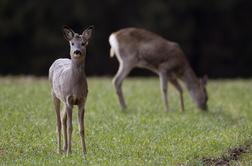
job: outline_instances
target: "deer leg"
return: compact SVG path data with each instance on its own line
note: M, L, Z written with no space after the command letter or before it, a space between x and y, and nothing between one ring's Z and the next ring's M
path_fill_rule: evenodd
M60 101L57 97L53 95L53 100L56 114L57 120L57 138L58 150L57 148L58 153L61 153L61 122L60 118L61 120L60 115Z
M83 156L85 156L86 152L85 135L84 122L84 111L85 113L84 106L82 105L80 105L78 109L79 109L78 112L78 118L79 130L81 142L82 148Z
M125 109L126 108L126 104L124 98L122 90L122 83L126 76L128 75L132 68L132 66L127 64L128 63L120 63L119 69L117 73L113 79L113 83L116 90L116 93L118 97L118 99L122 109Z
M168 101L167 92L167 81L168 83L167 75L165 73L161 73L161 71L159 75L160 81L160 85L162 97L165 105L165 109L168 113L169 109Z
M67 155L70 155L71 151L71 146L72 130L73 130L72 125L72 106L70 106L66 105L67 117L67 138L68 136L67 141L68 141L67 145L68 143L67 151Z
M184 112L184 105L183 94L183 90L181 86L177 80L178 79L173 78L169 80L174 86L177 90L178 91L180 96L180 100L181 112Z
M67 139L67 112L66 107L63 113L62 120L63 135L64 139L64 148L63 146L64 152L67 152L67 146L68 148Z

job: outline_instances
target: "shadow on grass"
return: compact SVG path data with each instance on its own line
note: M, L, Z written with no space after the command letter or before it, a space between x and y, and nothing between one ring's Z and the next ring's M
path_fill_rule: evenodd
M0 148L0 156L2 156L6 153L5 152L4 150Z
M190 110L183 112L178 111L180 110L174 110L167 112L166 113L163 109L151 110L147 108L146 107L145 111L140 111L139 108L132 107L128 107L124 109L119 108L116 110L124 115L129 115L140 114L142 113L144 117L144 114L155 113L155 115L159 116L163 116L162 117L166 115L168 116L173 115L182 116L180 117L186 116L189 114L197 114L198 116L207 117L213 119L215 119L221 122L223 122L224 121L234 125L235 124L244 119L244 117L242 116L235 116L229 112L220 107L214 107L211 109L207 111L199 111L201 110L191 111Z
M213 106L213 108L206 112L203 112L202 110L202 116L206 116L210 118L216 119L218 121L222 123L225 122L229 124L230 125L234 125L238 123L239 123L239 121L246 119L242 116L237 116L237 115L235 116L231 113L227 111L226 112L223 108L219 107L214 108Z

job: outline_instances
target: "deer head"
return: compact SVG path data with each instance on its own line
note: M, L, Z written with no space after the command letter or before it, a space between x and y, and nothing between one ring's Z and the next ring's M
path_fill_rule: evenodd
M71 59L79 60L83 60L85 58L86 54L86 46L88 45L88 41L90 38L92 34L92 29L93 31L94 26L90 26L81 33L83 34L79 35L79 34L74 32L72 29L67 26L64 26L63 29L64 38L68 41L69 41L70 47L70 53Z

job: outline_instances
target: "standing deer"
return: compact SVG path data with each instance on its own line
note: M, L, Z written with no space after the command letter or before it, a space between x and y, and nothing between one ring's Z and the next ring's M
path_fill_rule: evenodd
M85 104L88 92L87 79L86 81L85 67L86 47L91 36L92 32L93 26L90 26L80 35L74 32L70 27L64 26L63 29L63 33L66 40L69 41L70 47L70 53L71 59L65 58L59 59L54 62L51 66L49 70L49 80L51 84L53 102L54 104L57 120L57 134L58 152L61 153L61 124L62 124L64 139L64 150L68 156L71 152L72 123L72 110L74 105L78 105L78 119L79 129L82 147L83 155L85 155L86 151L84 131L84 116ZM62 119L60 113L60 101L64 103L65 108Z
M206 89L207 77L205 77L202 79L198 79L189 64L185 57L183 52L177 43L169 41L158 35L143 29L133 28L125 28L111 34L109 38L109 42L111 46L110 55L112 58L115 54L120 64L118 71L113 80L113 81L120 105L121 105L122 109L126 108L126 104L123 96L122 87L121 89L122 83L125 78L134 67L146 68L158 74L160 79L161 92L165 107L165 111L169 110L167 94L167 83L168 81L179 91L180 99L181 111L184 111L184 107L183 94L182 88L177 80L178 78L182 80L185 84L192 98L198 107L203 110L207 110L207 102L208 98Z

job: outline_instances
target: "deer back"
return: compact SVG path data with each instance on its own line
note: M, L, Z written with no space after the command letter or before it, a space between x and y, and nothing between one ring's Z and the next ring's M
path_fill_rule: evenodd
M131 63L136 63L136 66L147 68L151 69L155 71L164 70L171 70L182 67L188 63L185 58L183 52L177 43L167 40L160 36L156 34L143 29L135 28L126 28L116 32L111 35L110 40L111 47L115 47L117 54L117 58L123 61L131 61Z

